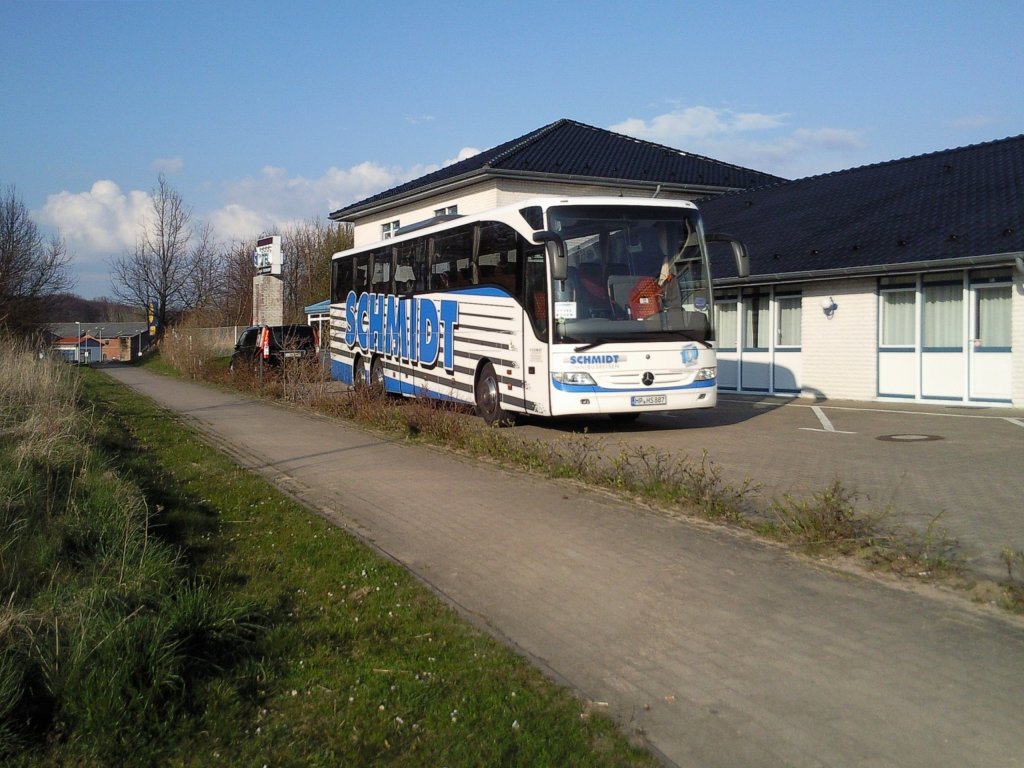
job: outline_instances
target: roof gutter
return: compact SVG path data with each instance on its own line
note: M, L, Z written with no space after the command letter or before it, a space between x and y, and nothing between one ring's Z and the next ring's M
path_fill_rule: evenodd
M1014 265L1024 275L1024 252L1007 252L1007 253L945 259L937 259L903 263L892 265L881 265L854 267L825 270L808 270L784 273L753 274L747 278L730 277L712 280L715 286L720 287L743 286L770 283L806 282L847 277L899 274L936 270L1007 265Z

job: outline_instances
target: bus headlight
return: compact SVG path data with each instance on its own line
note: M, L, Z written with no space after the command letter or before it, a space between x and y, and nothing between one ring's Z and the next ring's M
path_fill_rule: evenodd
M705 367L699 369L696 373L694 380L698 381L715 380L717 371L716 367Z
M562 384L590 386L596 386L596 382L589 373L573 371L571 372L556 372L552 374L555 381Z

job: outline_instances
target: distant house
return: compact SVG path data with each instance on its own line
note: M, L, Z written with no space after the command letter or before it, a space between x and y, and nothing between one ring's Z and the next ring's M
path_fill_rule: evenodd
M101 361L118 361L127 362L140 356L150 345L149 325L143 322L125 323L72 323L53 323L47 328L56 340L51 344L55 354L71 361L86 363L97 363Z
M631 195L691 199L780 182L782 178L601 129L570 120L562 119L459 162L330 213L331 220L353 223L355 247L389 238L398 228L447 216L476 213L538 195Z
M73 363L92 364L101 361L102 345L99 340L91 336L84 335L80 337L59 337L55 339L52 348L55 354L64 361Z
M700 201L709 229L727 232L744 240L750 250L750 277L738 279L730 259L715 264L720 388L749 392L816 395L857 400L888 399L1024 406L1024 135L1018 137L872 165Z

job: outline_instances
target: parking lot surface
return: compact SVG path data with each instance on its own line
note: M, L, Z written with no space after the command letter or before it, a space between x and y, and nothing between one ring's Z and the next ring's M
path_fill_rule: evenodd
M1003 547L1024 551L1024 411L996 408L970 408L905 404L794 400L740 396L721 392L717 409L643 415L637 422L623 426L603 419L532 421L515 429L538 439L555 439L569 431L584 432L612 455L625 446L649 446L699 460L704 450L730 483L738 484L750 477L763 502L789 494L805 497L820 492L835 479L856 496L857 507L873 512L887 511L886 523L907 525L921 533L946 533L958 540L971 568L989 577L1006 577L1006 568L1000 554Z

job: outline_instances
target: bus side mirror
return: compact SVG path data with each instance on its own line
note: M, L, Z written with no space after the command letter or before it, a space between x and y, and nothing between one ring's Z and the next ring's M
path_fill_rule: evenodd
M535 231L533 236L535 241L544 243L546 256L551 266L552 280L561 281L567 279L567 256L564 242L557 234L548 230Z
M705 238L707 243L720 242L728 243L732 248L736 265L736 269L738 277L744 278L749 276L749 257L745 246L741 241L734 237L723 233L707 234Z

